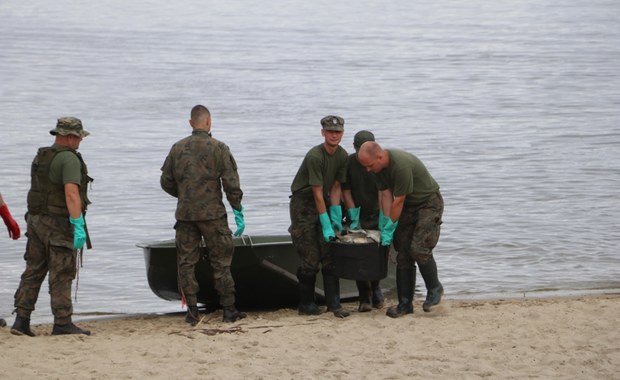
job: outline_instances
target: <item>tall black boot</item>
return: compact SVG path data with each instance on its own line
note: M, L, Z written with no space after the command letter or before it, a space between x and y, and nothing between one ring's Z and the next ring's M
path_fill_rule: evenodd
M397 306L391 307L387 310L386 315L393 318L397 318L407 314L410 314L414 312L413 305L413 300L415 281L415 267L406 267L402 268L397 266L396 275L398 302L399 302Z
M196 326L200 320L199 310L197 306L198 305L188 305L187 309L187 313L185 317L185 322L191 325L192 326Z
M380 286L380 282L381 281L377 280L371 282L372 302L373 307L380 309L384 306L384 297Z
M359 296L359 303L358 312L368 312L372 310L371 290L369 281L356 281L356 285L358 290Z
M26 335L32 337L36 335L31 331L30 326L30 320L31 319L18 316L16 316L14 323L11 329L11 333L15 335Z
M223 308L223 321L226 322L234 322L247 316L247 314L242 312L238 311L234 305L226 307Z
M91 331L83 329L77 326L71 322L64 324L53 324L52 335L72 335L76 334L91 335Z
M439 281L436 263L432 255L429 260L423 265L418 264L422 276L427 290L427 295L423 305L423 309L426 313L432 311L433 307L439 304L444 293L443 285Z
M299 283L299 296L300 300L298 310L299 314L308 315L320 315L320 310L315 302L315 292L316 274L311 274L303 273L299 267L297 271L297 276Z
M341 318L345 318L351 314L341 306L340 301L340 295L339 278L334 275L332 270L323 268L322 273L323 277L325 298L326 302L327 310L333 312L334 316Z

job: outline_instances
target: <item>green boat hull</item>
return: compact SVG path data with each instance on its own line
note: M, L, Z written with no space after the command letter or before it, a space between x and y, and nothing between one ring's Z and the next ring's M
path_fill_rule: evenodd
M235 281L237 307L245 309L266 309L297 306L299 299L296 272L300 262L291 242L290 235L278 235L250 236L234 237L235 249L231 266L231 272ZM174 240L161 241L138 244L143 250L145 260L148 284L155 295L166 300L181 300L181 295L178 288L177 275L176 250ZM213 285L213 273L209 263L207 250L203 247L203 255L196 267L196 277L200 286L197 300L209 309L219 308L219 297ZM358 295L355 281L341 279L341 299L354 300ZM322 277L319 272L317 276L315 293L318 303L322 302L324 294ZM383 288L388 291L394 287L395 281L393 269L388 272L388 277L381 282Z

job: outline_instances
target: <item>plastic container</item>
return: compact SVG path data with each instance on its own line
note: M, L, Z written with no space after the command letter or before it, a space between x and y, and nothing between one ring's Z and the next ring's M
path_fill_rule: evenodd
M353 280L368 281L381 280L387 276L388 264L389 247L382 246L375 242L369 243L346 243L337 241L329 243L329 249L334 265L334 271L335 275L341 278Z

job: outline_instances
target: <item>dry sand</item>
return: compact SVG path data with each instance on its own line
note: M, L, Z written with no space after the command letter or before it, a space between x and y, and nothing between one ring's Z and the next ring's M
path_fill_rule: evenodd
M344 304L353 314L345 319L336 319L330 312L314 317L300 316L292 309L262 312L249 312L247 318L233 324L221 323L221 311L210 313L196 328L185 324L182 315L150 315L83 321L77 324L93 331L93 336L51 336L51 325L37 325L32 328L39 335L34 338L11 335L8 327L0 328L0 379L367 379L398 379L413 378L436 379L520 379L527 378L550 379L620 379L620 293L568 298L483 301L463 301L445 300L440 309L426 314L417 301L415 313L398 319L386 318L385 309L358 314L356 302Z

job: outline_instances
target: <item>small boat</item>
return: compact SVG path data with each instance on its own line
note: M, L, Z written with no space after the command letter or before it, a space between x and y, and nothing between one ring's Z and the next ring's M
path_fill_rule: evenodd
M245 235L234 239L234 252L231 267L231 271L236 287L236 305L243 309L272 309L286 307L296 307L299 301L298 286L296 271L299 265L299 258L293 247L290 235L273 235L253 236ZM178 288L175 240L170 240L143 243L136 245L143 249L149 286L155 295L166 300L181 300L181 295ZM196 276L200 286L198 301L208 309L215 309L219 307L219 298L213 284L213 275L204 246L204 253L196 268ZM342 300L354 300L359 296L354 280L340 279ZM382 288L389 292L395 285L394 271L391 267L387 277L381 281ZM317 276L315 292L318 302L323 302L323 282L320 272Z

